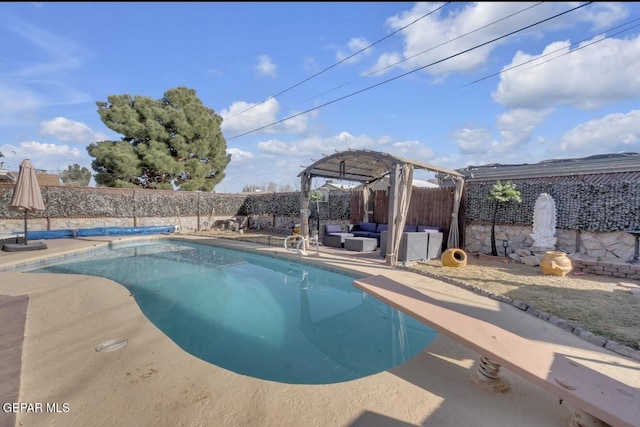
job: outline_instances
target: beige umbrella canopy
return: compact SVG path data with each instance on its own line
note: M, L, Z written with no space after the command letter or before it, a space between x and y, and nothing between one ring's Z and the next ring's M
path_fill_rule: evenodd
M39 211L45 210L45 208L36 173L29 159L26 159L21 162L18 177L16 181L12 198L10 204L10 209L18 211L24 211L24 245L27 245L27 216L29 212L38 210Z

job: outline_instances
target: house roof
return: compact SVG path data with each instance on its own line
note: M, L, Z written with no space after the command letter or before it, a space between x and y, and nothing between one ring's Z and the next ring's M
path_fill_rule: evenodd
M463 169L457 169L469 180L479 181L490 180L512 180L516 179L541 180L546 182L550 180L603 181L603 174L609 174L617 180L623 179L636 181L640 181L640 153L612 153L579 158L558 159L542 161L534 164L512 164L508 165L496 163L479 166L469 166Z
M412 181L412 187L417 188L438 188L439 186L438 184L423 180L415 179L415 177ZM371 185L370 189L375 191L378 190L386 190L389 185L389 177L384 177ZM361 184L354 188L356 190L362 189L365 184Z
M340 182L335 182L328 180L321 186L316 189L338 190L343 191L354 189L353 188L356 186L352 184L348 184Z
M61 186L58 174L53 174L42 172L37 171L36 176L38 180L38 184L42 186ZM5 183L14 184L18 178L19 172L11 172L0 168L0 183Z
M37 173L37 177L39 185L44 186L61 186L59 178L60 177L56 174L42 173Z
M5 183L14 183L17 179L17 173L13 173L9 171L4 169L0 169L0 182Z

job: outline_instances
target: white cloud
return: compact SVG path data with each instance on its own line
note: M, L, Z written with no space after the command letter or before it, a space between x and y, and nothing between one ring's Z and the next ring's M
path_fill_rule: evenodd
M538 4L517 2L487 2L453 3L428 16L424 16L442 6L442 3L428 2L419 2L412 8L388 19L387 24L393 32L412 23L399 34L404 40L403 61L400 66L408 70L428 66L422 71L429 74L445 76L454 72L467 72L485 68L490 61L492 52L506 44L521 43L523 38L538 39L543 32L548 33L574 27L582 23L591 24L593 29L600 29L616 23L629 14L621 3L608 4L603 2L591 5L505 38L499 38L576 6L574 4L561 2L546 2ZM384 52L378 62L382 66L388 66L389 52Z
M289 154L289 148L287 144L283 142L275 140L270 140L266 141L258 142L258 149L261 153L269 155L285 155Z
M371 67L367 70L361 74L361 76L378 75L382 75L387 72L391 70L395 66L402 61L402 54L395 52L387 52L389 53L384 53L378 57L377 62Z
M428 155L432 155L432 151L417 141L396 141L387 136L373 138L367 135L354 136L348 132L341 132L336 135L324 138L316 136L312 136L295 140L291 142L287 142L272 139L258 143L258 149L260 153L268 156L285 155L291 158L297 158L297 162L309 162L313 156L315 161L319 155L326 156L335 152L350 149L368 149L376 151L384 151L401 156L411 155L413 159L419 151Z
M503 152L517 150L525 146L529 143L534 132L537 126L541 124L548 115L552 113L551 109L539 110L515 109L503 114L499 115L497 125L502 141L493 143L492 148L499 152Z
M86 151L64 144L43 143L35 141L24 141L17 145L7 144L0 146L0 151L6 156L3 159L6 168L12 168L16 170L20 162L26 158L30 159L34 167L38 169L43 169L53 173L67 169L69 165L76 164L90 168L90 158Z
M32 91L27 88L13 85L4 84L0 83L0 115L4 116L34 109L45 102L42 96L36 92Z
M82 50L80 46L72 41L59 36L44 29L30 24L27 22L5 12L0 20L3 29L15 34L28 43L26 47L31 48L35 47L39 53L45 54L37 57L47 57L49 61L36 63L34 62L29 65L18 68L11 71L2 73L2 77L18 77L22 78L40 76L45 75L49 77L53 74L62 71L67 71L79 67L82 63L80 51Z
M640 110L634 110L626 114L610 114L600 119L592 120L577 126L563 135L560 141L559 148L560 152L569 154L577 152L588 153L602 153L631 151L636 152L640 151Z
M295 188L299 188L299 179L297 175L306 167L323 157L339 151L350 149L367 149L386 152L424 162L430 162L433 158L434 154L431 149L418 141L398 141L388 136L372 137L365 135L355 135L344 131L329 137L312 136L288 141L273 139L261 141L257 144L257 150L251 162L243 162L244 159L233 159L225 171L225 178L218 188L237 192L241 190L243 186L251 184L260 185L264 183L273 182L280 184L288 184Z
M580 124L558 138L539 136L532 141L533 131L551 110L515 110L499 116L498 123L502 140L493 140L489 131L482 129L462 129L454 133L459 149L459 154L437 160L439 165L457 168L470 164L477 165L496 163L534 163L555 158L582 157L597 154L640 151L640 110L634 110L627 113L610 114L603 117Z
M275 78L276 76L277 66L273 62L271 57L267 55L260 55L258 58L258 63L255 68L260 74Z
M277 117L280 110L280 103L274 98L270 98L262 103L249 103L242 101L235 102L227 109L221 110L219 114L223 117L223 122L221 127L226 137L235 136L232 134L241 134L245 132L251 132L255 130L260 133L276 133L285 132L291 134L302 134L306 132L308 127L307 123L309 118L317 116L318 113L314 111L306 114L301 114L297 116L279 123L271 125L283 119ZM294 112L288 115L288 117L298 114Z
M388 144L383 144L386 151L398 156L424 162L429 162L434 158L435 154L431 149L419 141L411 140L413 141L403 141L391 142Z
M105 134L94 131L84 123L78 122L62 117L57 117L57 118L47 121L41 123L41 133L44 135L51 135L64 142L73 142L87 144L110 139Z
M372 48L364 49L371 44L366 39L360 38L351 38L347 45L347 52L341 50L336 53L336 60L339 62L343 61L348 58L345 62L350 63L355 63L359 61L362 57L361 55L370 55L372 52ZM355 56L349 58L352 54Z
M605 29L624 19L629 15L629 11L624 7L624 3L616 2L595 2L588 7L580 9L581 18L586 22L590 22L594 31Z
M582 109L591 109L615 102L640 96L640 75L637 71L640 67L640 36L628 39L606 39L592 46L561 57L561 54L569 52L570 41L558 42L548 45L540 55L529 55L519 51L505 69L540 57L539 60L503 73L497 89L493 95L496 101L511 108L540 108L560 104L569 105Z
M277 114L280 110L280 106L278 102L275 98L271 98L259 104L240 101L236 101L227 109L221 110L219 114L223 117L222 130L226 133L241 133L253 130L270 124L277 121Z
M491 145L491 133L485 129L474 129L464 128L453 132L452 136L456 143L460 152L464 155L474 154L486 152L488 147Z
M4 61L0 77L2 81L0 88L0 112L3 116L2 121L23 121L25 112L30 116L35 116L40 108L49 106L70 105L88 102L92 100L91 96L80 90L71 87L62 81L68 72L81 67L88 53L83 47L70 40L20 19L3 9L0 13L0 29L5 37L12 40L13 48L21 51L23 60L11 61L8 56Z
M0 126L5 127L10 127L19 125L32 124L37 121L42 108L82 104L91 101L91 96L84 92L55 85L44 88L39 85L32 86L28 84L8 84L5 81L4 84L0 83Z
M231 154L232 158L232 161L236 161L241 162L245 161L252 160L254 157L253 153L246 151L244 151L238 148L228 148L227 151L228 154Z
M406 69L413 69L435 63L445 58L454 56L511 31L519 25L519 19L515 18L507 22L488 26L488 24L526 7L516 2L495 3L487 2L467 3L460 7L447 7L428 16L424 16L442 5L438 3L421 2L416 4L412 9L387 19L387 24L394 31L406 26L420 18L420 20L404 29L400 34L404 37L404 61L401 66ZM426 73L433 75L446 74L457 71L469 71L478 69L486 63L491 51L507 41L500 41L465 53L424 69ZM531 12L525 16L528 23L533 20ZM483 25L487 27L477 32Z

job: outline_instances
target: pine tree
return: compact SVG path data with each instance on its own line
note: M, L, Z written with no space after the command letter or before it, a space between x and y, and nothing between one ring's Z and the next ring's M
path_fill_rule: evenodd
M124 136L118 141L102 141L87 146L88 154L93 157L92 168L96 171L95 180L98 185L112 187L136 187L162 189L177 189L191 191L211 191L224 177L224 171L232 157L226 152L226 141L221 131L222 118L211 109L204 106L193 89L179 87L166 91L161 100L148 97L124 95L110 95L107 102L97 102L99 116L106 126Z

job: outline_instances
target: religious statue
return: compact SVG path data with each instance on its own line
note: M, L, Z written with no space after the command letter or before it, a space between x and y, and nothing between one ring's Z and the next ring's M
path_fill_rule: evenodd
M556 228L556 210L555 203L552 197L546 193L542 193L536 201L534 209L533 224L533 232L531 236L534 240L534 247L539 248L554 248L557 240L555 236Z

